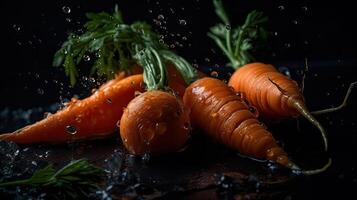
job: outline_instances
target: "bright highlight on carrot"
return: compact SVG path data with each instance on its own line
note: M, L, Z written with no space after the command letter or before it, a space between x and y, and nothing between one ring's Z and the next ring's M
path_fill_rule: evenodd
M326 165L320 169L310 170L302 170L288 158L287 153L278 145L270 132L266 130L264 126L259 122L254 114L249 111L249 107L244 103L241 98L236 95L234 91L220 80L212 78L203 78L191 84L186 90L183 100L185 105L191 109L190 117L194 125L204 130L204 132L214 139L231 148L254 158L271 160L295 171L308 175L319 173L326 170L331 165L331 159Z

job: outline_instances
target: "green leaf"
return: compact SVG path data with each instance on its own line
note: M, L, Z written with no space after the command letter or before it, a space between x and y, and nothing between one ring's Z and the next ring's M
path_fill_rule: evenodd
M214 0L213 2L215 7L215 11L218 16L225 24L225 25L229 25L230 24L229 19L224 9L223 4L221 0Z
M216 43L219 47L229 59L231 66L236 69L250 62L254 59L250 52L253 49L257 46L257 42L261 43L265 43L267 36L267 32L264 27L265 24L269 19L261 12L254 10L248 14L243 25L239 26L229 29L225 28L227 24L229 24L228 18L226 12L223 7L222 2L218 0L213 1L218 16L223 22L225 24L218 24L213 27L211 27L208 36L212 38Z
M172 56L163 56L159 53L167 49L166 45L159 42L158 34L153 31L150 25L144 22L137 21L132 24L126 24L123 22L122 15L117 6L115 6L113 14L109 14L105 12L95 13L86 13L88 20L84 25L85 32L81 35L70 34L66 42L64 42L61 48L55 55L53 63L56 66L63 65L66 74L69 78L72 85L75 84L78 76L78 69L84 57L87 53L98 55L92 59L94 64L91 69L91 73L96 73L109 79L113 77L115 73L122 71L130 71L130 69L138 64L143 68L144 74L144 81L149 89L162 89L166 87L168 83L165 63L172 61ZM178 68L182 74L190 73L184 77L193 77L194 69L187 70L190 66L179 58ZM138 54L143 50L143 55Z
M84 159L79 159L71 162L56 172L51 165L49 165L42 169L36 171L31 178L23 180L14 181L10 182L0 183L0 187L18 186L25 185L48 189L52 191L52 193L64 195L64 199L67 196L73 199L82 197L83 198L88 198L88 193L94 189L99 188L98 183L102 178L104 174L103 169L97 167L89 163Z

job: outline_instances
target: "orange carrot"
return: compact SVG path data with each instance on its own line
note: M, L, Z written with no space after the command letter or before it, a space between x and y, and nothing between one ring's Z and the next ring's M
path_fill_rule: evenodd
M263 39L267 35L262 25L268 20L261 12L253 11L247 15L244 25L227 30L222 24L212 27L209 35L228 57L231 66L236 70L229 80L229 85L239 92L243 94L251 104L257 108L262 117L269 119L274 119L286 117L295 117L299 115L303 116L318 128L324 141L325 150L329 149L325 131L321 125L310 113L307 109L304 103L303 97L296 82L278 72L272 65L268 65L261 63L251 63L252 57L249 51L253 49L253 40ZM224 23L230 25L229 19L226 14L221 1L214 0L217 15L219 16Z
M20 129L14 132L0 135L0 140L13 141L17 143L26 144L47 142L52 143L59 143L67 141L101 137L107 136L113 133L116 128L116 124L122 115L124 107L135 97L135 91L143 91L142 83L143 79L143 75L133 75L119 81L115 80L110 81L98 89L94 94L87 98L82 100L73 99L66 107L38 122Z
M234 93L234 91L221 81L213 78L204 78L194 82L187 88L183 98L184 104L191 109L190 115L193 125L204 130L204 132L216 140L229 147L242 153L255 158L271 160L291 169L299 171L305 174L313 174L325 171L330 164L330 160L323 168L314 170L302 170L295 165L288 157L286 153L276 142L271 133L266 130L256 118L254 114L249 111L249 107L244 103L241 98Z
M256 107L262 117L268 119L275 119L287 117L296 117L300 115L304 116L307 119L319 129L323 138L325 145L325 150L329 149L328 148L327 138L324 130L321 124L313 117L305 106L304 99L296 82L292 80L278 71L271 65L260 63L251 63L237 69L231 77L228 84L236 90L234 91L240 92L245 96L250 103Z
M166 92L155 90L143 93L132 100L124 111L124 113L120 121L120 134L124 145L130 153L138 155L147 153L158 154L178 151L183 147L189 138L190 126L189 114L188 109L184 108L182 102L176 97Z

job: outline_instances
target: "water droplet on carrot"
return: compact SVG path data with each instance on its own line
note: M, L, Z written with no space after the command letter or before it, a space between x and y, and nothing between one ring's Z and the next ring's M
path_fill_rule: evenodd
M214 118L218 116L218 113L214 112L216 113L212 113L211 116L212 117Z
M75 135L77 132L77 131L76 127L75 127L71 125L67 125L65 129L67 133L71 135Z
M49 112L45 112L44 114L44 118L47 118L53 114Z
M190 123L189 122L185 122L183 126L184 129L186 130L190 130L191 128Z
M135 97L139 96L139 95L143 93L139 91L135 91L134 94Z
M166 123L156 123L155 126L155 130L158 135L162 135L163 134L167 131L167 127Z
M120 128L120 120L118 120L116 124L117 127Z

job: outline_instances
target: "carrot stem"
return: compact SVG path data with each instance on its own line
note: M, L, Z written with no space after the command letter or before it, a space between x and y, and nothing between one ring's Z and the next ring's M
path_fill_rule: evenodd
M317 115L322 114L326 114L328 113L337 111L343 108L347 105L347 102L349 98L353 88L354 87L357 85L357 82L352 82L354 83L351 83L348 89L343 101L339 106L331 108L325 109L320 110L311 112L311 114Z
M322 126L315 118L306 108L303 102L299 100L292 100L293 102L293 107L297 109L297 111L309 121L319 129L322 137L324 141L325 149L326 152L328 149L328 142L324 128Z

